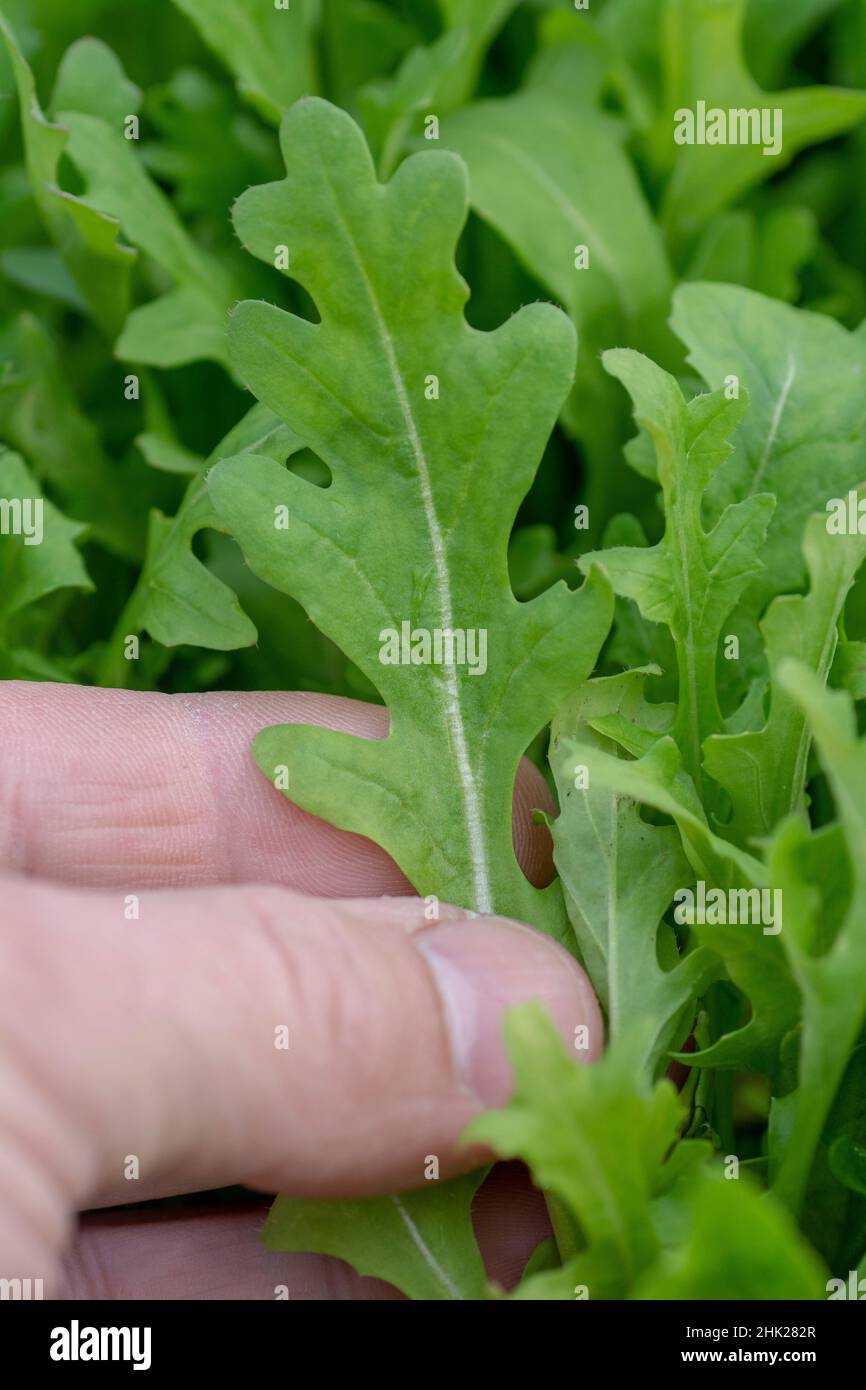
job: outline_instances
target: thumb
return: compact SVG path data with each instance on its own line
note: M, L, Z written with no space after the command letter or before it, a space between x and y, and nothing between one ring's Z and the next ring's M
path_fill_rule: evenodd
M0 1116L16 1117L5 1133L0 1119L0 1171L14 1178L19 1154L31 1203L21 1206L14 1228L21 1237L21 1210L34 1212L34 1240L52 1228L45 1201L51 1193L60 1224L63 1210L238 1183L310 1196L353 1196L418 1186L428 1154L438 1156L442 1177L472 1164L458 1137L475 1112L507 1099L511 1080L500 1034L506 1008L529 998L544 1001L570 1045L578 1025L589 1026L590 1060L601 1048L602 1026L598 1007L582 969L555 943L520 923L451 913L431 926L418 899L321 900L265 886L140 894L138 921L125 920L124 897L8 880L2 929L8 1048L0 1084ZM0 1212L0 1256L7 1217Z

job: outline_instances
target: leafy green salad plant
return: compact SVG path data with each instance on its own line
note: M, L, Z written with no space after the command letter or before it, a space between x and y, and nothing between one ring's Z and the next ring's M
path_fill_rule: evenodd
M547 1197L553 1230L510 1293L490 1285L475 1238L471 1204L485 1171L385 1198L321 1202L278 1196L263 1235L273 1249L330 1253L420 1299L784 1299L844 1297L866 1277L866 339L866 12L862 0L612 0L585 9L553 0L140 0L6 0L0 11L0 676L147 689L300 688L380 701L389 709L389 735L375 740L296 724L262 729L253 743L258 768L299 807L382 845L422 897L523 920L556 938L583 963L605 1012L606 1052L584 1067L537 1004L513 1010L505 1026L515 1088L505 1108L476 1118L466 1138L521 1161ZM558 809L549 822L557 877L541 890L526 880L512 846L512 792L523 755L545 769ZM772 112L780 142L674 139L679 112Z

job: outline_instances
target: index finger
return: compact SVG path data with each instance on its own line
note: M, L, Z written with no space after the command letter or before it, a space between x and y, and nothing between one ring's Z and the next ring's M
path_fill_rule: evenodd
M369 896L411 893L411 886L385 851L365 838L338 829L293 805L257 770L251 749L253 735L265 725L294 722L325 726L373 739L387 735L388 715L385 708L341 697L302 692L220 692L178 696L9 680L0 684L0 868L83 886L144 888L197 886L257 881L274 883L319 896ZM524 760L515 789L514 838L516 854L531 882L541 886L552 878L549 834L530 817L534 806L553 809L547 787L537 770Z

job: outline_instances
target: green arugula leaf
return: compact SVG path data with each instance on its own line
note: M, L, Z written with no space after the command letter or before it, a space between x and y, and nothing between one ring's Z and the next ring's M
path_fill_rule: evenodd
M639 756L624 759L608 752L598 744L583 743L565 738L561 740L561 755L570 765L585 767L589 785L610 790L671 817L679 828L685 851L696 876L715 886L726 888L741 883L759 887L767 882L766 868L760 861L721 837L711 829L690 777L684 771L678 746L670 736L657 737L617 717L600 717L587 720L593 730Z
M847 1063L843 1079L830 1110L810 1173L803 1204L802 1225L805 1234L836 1272L844 1276L859 1263L866 1245L866 1048L861 1043L853 1052Z
M515 595L523 601L536 597L558 580L570 578L573 574L573 562L558 550L556 533L553 527L545 525L529 525L517 528L510 539L508 560L510 579Z
M442 110L449 110L463 103L471 96L476 84L479 70L485 51L517 4L517 0L439 0L446 31L462 31L467 34L468 44L453 67L449 77L439 95Z
M443 122L441 140L465 159L470 171L470 193L473 209L501 235L527 270L567 309L578 330L581 348L577 380L563 416L570 433L585 442L593 464L588 501L591 519L608 513L616 504L610 458L620 444L624 426L621 396L599 365L598 353L612 342L626 342L666 359L673 349L664 322L671 290L671 275L662 240L622 141L623 133L610 118L576 100L574 112L553 87L536 84L513 97L471 105Z
M157 132L156 138L143 139L140 146L141 159L150 173L160 182L171 186L174 205L184 218L198 218L196 230L200 232L202 223L213 229L207 240L216 240L227 228L226 210L245 186L277 176L281 167L272 132L263 129L252 112L238 111L234 94L208 74L195 68L182 68L165 84L148 90L144 124Z
M781 1073L781 1044L799 1018L800 996L776 936L766 935L754 923L718 925L695 923L693 929L702 945L677 960L667 929L647 931L646 922L656 925L675 891L702 879L707 887L748 891L766 886L769 875L766 866L711 831L690 779L683 773L676 744L668 737L657 738L616 717L587 718L588 727L634 752L648 743L650 750L634 760L614 755L605 738L590 742L581 730L576 738L561 737L551 759L555 768L581 769L595 800L602 805L605 794L623 805L639 804L671 817L677 826L691 870L674 882L674 863L665 878L663 860L655 862L628 892L635 900L632 917L616 921L617 937L628 931L629 950L624 962L614 957L618 974L627 981L639 949L647 974L631 980L631 997L646 1000L644 1034L649 1064L657 1062L663 1042L669 1045L695 997L716 974L710 958L719 956L733 981L749 995L753 1012L749 1022L700 1050L680 1057L690 1065L710 1068L759 1067L777 1079ZM588 892L600 872L580 857L581 823L574 847L569 844L570 820L554 833L557 863L562 863L566 902L595 987L605 998L605 963L586 941L585 903L577 897ZM636 898L650 874L659 873L651 909L641 920ZM633 841L646 849L655 828L631 817ZM613 922L600 929L601 907L596 904L595 935L614 928ZM613 891L608 889L607 906L614 904ZM610 839L607 863L614 857Z
M763 1072L768 1077L776 1095L783 1095L792 1086L789 1046L799 1024L803 998L781 941L787 922L787 901L783 887L784 871L773 854L762 874L779 892L770 900L774 915L773 930L764 930L761 914L750 910L745 921L696 924L693 930L702 942L722 956L728 975L748 1001L748 1018L739 1026L724 1029L722 1035L693 1053L680 1055L680 1060L698 1068Z
M831 674L830 684L834 687L847 689L858 700L866 699L866 643L839 638Z
M613 1043L603 1060L591 1066L577 1066L567 1054L556 1029L540 1005L532 1003L511 1010L505 1022L506 1038L515 1073L515 1095L505 1108L478 1117L470 1125L466 1138L489 1145L501 1158L519 1158L528 1163L538 1183L561 1199L575 1218L601 1284L590 1287L589 1297L623 1297L637 1277L654 1264L659 1252L651 1199L669 1183L664 1161L684 1122L684 1109L672 1085L664 1080L653 1088L643 1079L641 1037L623 1035Z
M13 345L0 381L0 440L23 454L38 481L48 483L72 518L88 524L91 537L122 558L138 558L143 551L143 513L148 497L128 463L120 465L107 455L96 427L74 395L57 346L39 320L26 313L15 324Z
M610 1036L615 1041L625 1028L640 1029L644 1032L648 1075L667 1064L667 1050L685 1041L696 1011L696 999L721 970L717 956L702 947L680 957L672 929L662 920L679 888L692 882L693 874L675 827L651 825L642 818L638 801L606 785L579 785L583 764L573 762L575 745L595 747L615 757L615 744L593 732L590 722L630 708L641 691L645 672L632 671L619 676L589 682L560 711L553 723L550 759L562 811L553 825L554 855L580 954L608 1016Z
M604 6L564 16L556 12L547 19L548 32L555 43L565 38L586 42L586 31L590 25L606 56L607 76L605 86L617 105L622 107L636 136L644 137L651 127L656 111L661 80L662 11L656 0L609 0Z
M602 1282L597 1276L591 1262L582 1257L577 1257L552 1269L525 1273L519 1285L510 1295L510 1301L573 1301L583 1289L598 1288Z
M548 10L539 24L539 46L527 69L525 84L556 95L569 108L598 112L608 85L613 85L612 70L615 65L614 53L602 34L600 17L557 9Z
M256 628L241 609L234 592L193 553L193 542L202 529L225 530L207 495L207 470L220 459L247 451L283 461L300 447L297 438L265 407L256 404L197 469L189 453L168 441L140 435L139 443L154 466L171 471L194 472L176 515L168 518L156 509L150 513L145 559L137 581L122 610L102 657L99 675L101 685L125 686L131 676L131 663L123 656L127 637L145 632L168 648L186 643L224 652L256 641Z
M352 109L359 89L390 71L406 52L421 41L421 36L410 15L399 13L379 0L323 0L321 11L321 30L323 50L323 68L327 75L328 95L336 104Z
M769 296L791 302L797 301L801 294L804 268L815 259L818 243L818 228L815 216L809 208L798 206L772 206L761 216L750 210L738 209L718 214L705 228L690 260L685 279L697 281L722 281L741 285Z
M663 32L664 93L653 134L652 147L656 166L670 171L664 198L663 216L672 245L677 248L694 235L708 219L746 191L777 173L802 149L851 129L866 117L866 94L825 86L770 92L761 91L743 64L740 45L744 0L669 0L664 9ZM772 154L766 155L763 142L674 144L675 114L686 109L695 112L699 100L709 109L781 112L776 144L769 144Z
M751 578L762 567L758 555L775 502L771 494L759 494L728 505L710 530L705 530L702 513L704 494L712 477L731 451L728 438L743 416L745 399L727 399L723 390L686 401L675 379L640 354L629 350L613 350L603 356L607 370L622 381L633 398L637 423L653 437L665 510L665 532L659 544L648 548L615 547L581 557L582 570L601 562L617 593L636 602L644 618L668 625L676 645L679 686L677 715L673 730L686 769L700 793L703 784L702 745L706 737L723 729L716 682L716 666L723 626Z
M172 440L164 438L156 433L145 432L136 437L136 444L150 466L166 472L188 476L197 474L201 471L204 461Z
M378 702L378 693L337 647L314 626L300 604L261 581L246 564L238 548L228 537L212 530L209 539L208 568L236 594L244 613L249 617L257 631L256 644L238 649L232 663L237 672L235 682L244 689L315 691Z
M52 596L63 603L71 590L92 591L93 587L77 548L86 528L64 517L45 496L21 456L0 447L0 679L67 681L71 679L60 663L43 654L45 637L51 635L51 616L40 602ZM63 612L58 603L55 611Z
M675 294L671 326L689 351L689 360L711 389L721 388L732 375L749 395L749 406L737 432L732 456L713 478L707 496L708 514L714 521L728 505L767 491L777 498L761 554L764 568L753 577L743 606L757 618L773 597L805 587L806 571L801 547L804 529L811 513L824 511L828 497L843 497L866 478L866 391L866 342L826 317L796 309L734 286L682 285Z
M197 28L205 42L236 79L239 93L268 121L278 124L282 110L299 98L316 90L317 84L313 32L318 7L313 0L294 0L279 7L256 0L174 0L175 4Z
M71 45L64 55L57 73L50 106L52 117L63 111L74 111L99 117L114 129L122 129L126 117L139 112L143 93L126 75L118 58L109 47L97 39L86 37Z
M7 21L0 10L0 33L12 64L20 104L22 133L27 167L35 200L46 228L87 301L96 320L110 336L114 337L125 319L129 301L129 281L136 251L117 242L119 223L80 198L62 190L59 185L58 171L61 159L67 147L68 135L62 124L50 124L39 105L33 76Z
M775 871L785 899L785 929L781 936L792 972L803 994L798 1088L792 1100L788 1133L775 1169L773 1188L794 1211L799 1210L818 1145L850 1056L866 1023L866 750L866 739L857 739L852 703L847 693L826 691L816 676L802 664L788 658L779 669L779 684L804 712L831 787L851 866L851 893L846 912L829 925L823 919L820 889L821 869L806 879L804 847L808 832L794 821L783 823L774 842Z
M666 1253L660 1264L639 1283L632 1296L644 1300L776 1300L821 1299L826 1297L826 1272L781 1205L768 1199L744 1176L735 1181L704 1173L687 1194L686 1236L681 1246Z
M835 652L838 622L855 575L866 556L866 535L829 534L827 515L811 517L806 527L803 548L810 581L809 594L776 597L761 624L770 669L771 701L766 723L758 730L710 736L705 745L705 769L730 795L733 812L725 833L742 845L768 836L778 823L794 812L805 818L805 779L810 740L804 710L778 683L777 674L786 658L797 658L825 684ZM866 485L856 495L866 503Z
M473 1120L468 1136L489 1145L502 1156L518 1156L527 1161L539 1182L562 1198L576 1218L583 1246L557 1270L531 1272L513 1296L517 1299L598 1297L665 1298L822 1298L826 1273L782 1206L756 1191L747 1178L729 1182L707 1164L708 1147L699 1141L676 1141L684 1116L682 1103L667 1080L650 1089L640 1067L640 1036L623 1034L600 1063L582 1069L569 1060L555 1029L540 1006L531 1003L510 1011L505 1030L516 1076L516 1092L508 1107Z
M359 104L362 122L382 180L393 173L416 116L430 114L439 120L468 98L473 90L484 51L515 6L517 0L440 0L446 27L438 39L428 46L417 46L407 54L393 77L368 84L360 93Z
M0 621L3 625L13 616L45 596L61 588L93 589L76 544L86 529L63 516L44 496L20 455L5 450L0 453L0 497L4 503L0 533Z
M616 930L615 968L631 985L629 999L637 1017L645 1000L650 1049L655 1034L658 1048L682 1022L675 1011L697 996L716 975L711 961L718 959L751 1002L751 1016L744 1025L680 1059L700 1068L760 1068L778 1082L783 1074L782 1043L799 1019L801 999L777 935L766 935L751 922L716 925L697 922L692 928L702 945L678 960L666 926L647 932L646 920L657 923L678 890L688 888L697 878L714 887L754 890L768 883L767 867L712 831L691 782L681 769L679 754L666 732L674 719L671 707L646 703L642 684L651 671L633 670L616 677L590 681L556 719L551 759L565 812L554 827L555 858L563 878L567 905L590 976L603 1001L607 998L606 967L593 943ZM619 905L609 880L590 924L583 917L602 876L598 865L592 862L590 837L604 821L601 812L607 798L630 818L633 840L645 851L654 844L656 853L631 883L632 865L641 861L635 850L621 854L620 840L609 837L607 860L624 878L623 899L633 905L630 918L603 918L604 911ZM664 875L663 836L668 832L635 816L638 803L671 817L677 826L690 869L668 844L669 872ZM588 790L572 791L569 782L579 768ZM614 755L614 745L636 756L635 761ZM655 899L647 888L656 883ZM656 949L667 939L667 951Z
M721 956L729 976L749 1001L749 1017L742 1026L736 1027L694 1052L680 1054L678 1059L694 1067L732 1071L758 1071L767 1075L776 1093L780 1094L790 1086L785 1048L798 1023L802 1004L801 995L777 936L765 933L757 921L728 922L721 925L697 924L694 929L701 941Z
M555 93L535 85L511 98L475 103L443 123L442 140L465 159L470 171L470 195L473 207L501 233L533 275L566 307L580 331L598 340L600 322L609 315L607 341L625 334L631 342L665 313L671 289L670 272L658 232L622 144L622 133L611 120L590 109L572 120ZM577 270L574 257L579 244L588 247L587 265Z
M433 45L415 47L406 55L394 77L369 84L360 92L359 105L362 123L376 161L380 178L387 179L396 167L415 118L426 111L438 117L443 105L439 95L449 79L455 63L468 49L468 35L464 30L445 32Z
M83 314L87 314L87 304L60 254L53 247L33 246L10 247L0 254L0 269L7 278L23 288L37 294L52 297Z
M99 117L79 112L64 112L61 117L69 131L67 153L87 183L88 201L118 220L126 236L171 278L174 289L130 313L115 349L119 358L167 368L205 357L227 365L226 313L238 295L235 281L218 260L193 242L168 200L140 163L129 140Z
M482 1170L446 1183L432 1182L423 1191L385 1198L323 1202L297 1201L281 1195L274 1204L264 1229L264 1241L271 1249L332 1254L349 1261L358 1272L387 1280L411 1298L434 1301L483 1299L488 1282L471 1223L471 1203L486 1171Z
M240 377L326 462L334 478L330 489L315 488L265 458L228 459L212 470L210 488L213 503L259 577L298 598L319 628L337 642L386 699L392 720L388 739L373 741L295 725L263 731L255 742L256 760L270 778L289 767L292 799L331 822L379 840L421 893L435 892L475 910L509 912L560 934L565 928L560 889L532 889L515 860L507 811L520 756L570 690L589 673L611 617L610 591L596 574L575 594L559 584L527 604L517 604L507 581L507 545L513 519L570 382L575 356L569 320L547 305L525 308L495 333L478 333L462 317L466 292L450 258L466 213L465 175L454 155L414 155L381 187L360 133L346 115L315 99L294 106L281 128L287 180L243 195L234 218L243 243L264 260L278 237L291 247L291 273L310 291L322 317L317 326L265 304L241 304L230 324L233 360ZM418 657L435 657L434 634L457 630L470 645L426 664ZM399 644L418 630L415 662L403 664ZM275 529L276 509L289 507L290 529ZM425 768L424 779L406 779L411 767Z
M858 1194L866 1196L866 1148L845 1136L840 1136L831 1147L829 1157L832 1170L837 1179Z
M781 667L777 680L805 713L833 792L852 872L845 911L825 917L821 887L827 858L810 853L809 833L797 820L787 820L778 830L771 849L774 876L781 885L785 906L785 929L781 935L791 971L802 992L802 1028L797 1091L785 1102L783 1127L777 1127L770 1168L774 1189L795 1212L801 1205L813 1160L850 1055L866 1020L866 930L866 879L862 871L862 847L866 832L866 813L863 807L863 770L866 766L866 741L856 738L851 699L841 691L827 691L809 668L789 658Z

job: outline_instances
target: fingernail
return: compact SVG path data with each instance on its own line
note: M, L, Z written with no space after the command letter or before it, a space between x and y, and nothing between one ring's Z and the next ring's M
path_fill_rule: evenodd
M579 1061L592 1061L601 1054L603 1039L603 1025L599 1006L586 974L560 945L531 928L504 918L488 918L438 925L416 935L412 940L428 961L439 993L455 1063L462 1081L483 1106L503 1105L512 1092L512 1074L503 1039L503 1021L508 1008L522 1002L536 999L547 1007L570 1053Z

